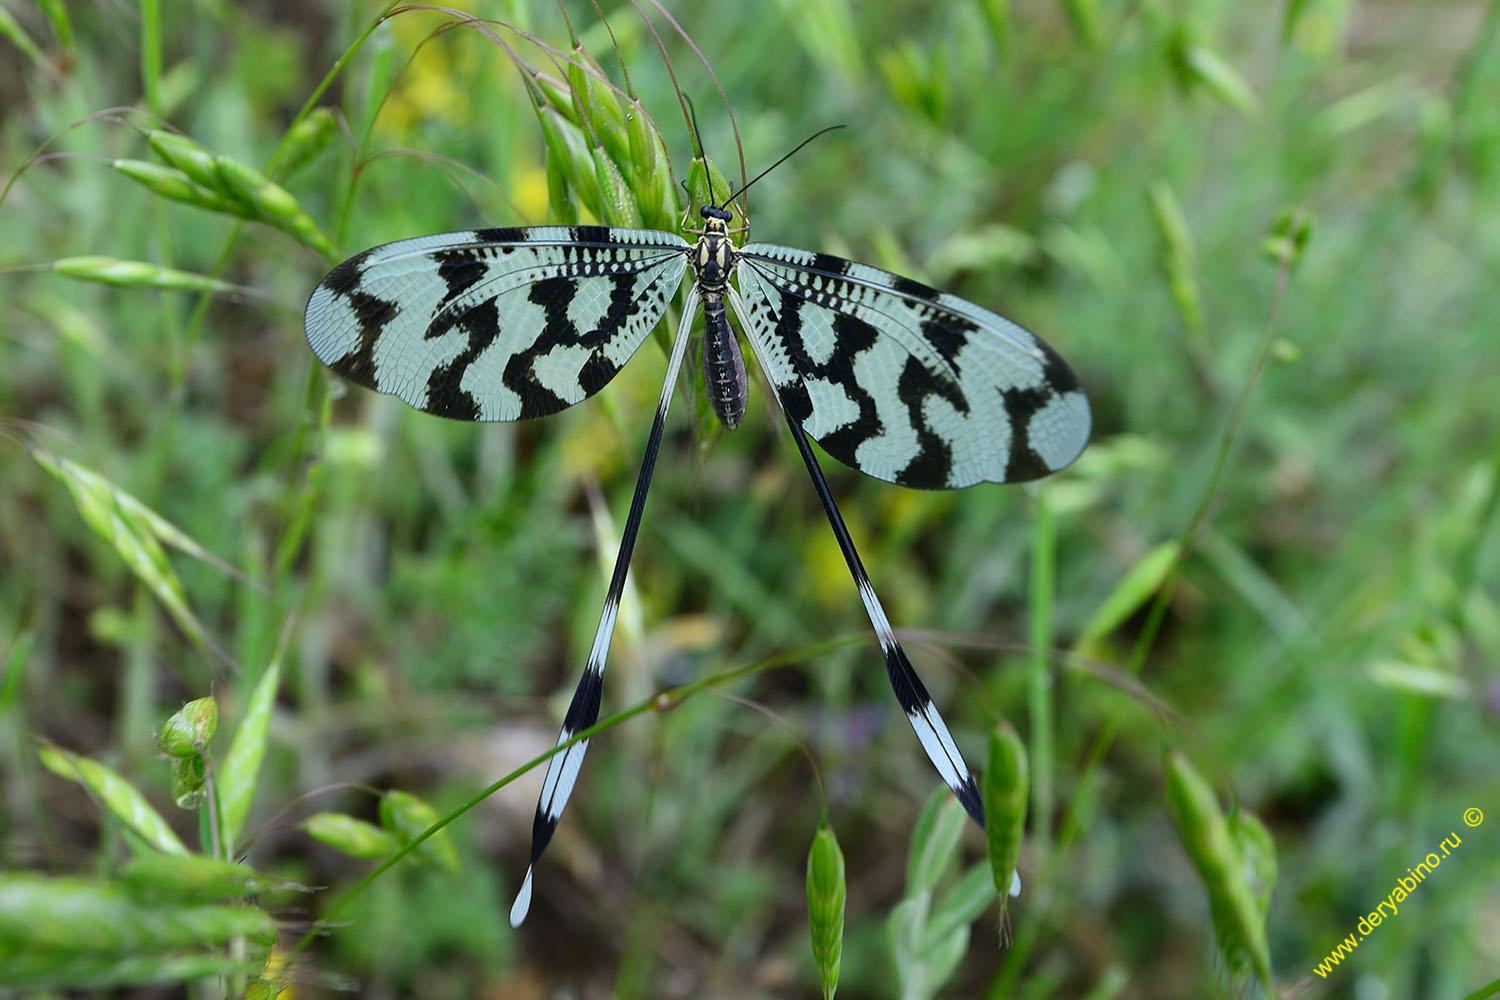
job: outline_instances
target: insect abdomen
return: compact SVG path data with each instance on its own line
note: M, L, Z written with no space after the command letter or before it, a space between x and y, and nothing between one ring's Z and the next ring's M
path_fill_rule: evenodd
M713 410L725 427L732 430L740 424L746 408L748 385L744 361L733 331L728 323L723 296L716 294L704 294L704 311L706 328L703 346L703 371L706 390Z

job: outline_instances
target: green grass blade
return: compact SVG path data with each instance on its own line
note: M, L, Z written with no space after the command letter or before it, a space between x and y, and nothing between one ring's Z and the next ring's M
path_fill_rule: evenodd
M223 761L217 770L216 783L222 839L225 852L232 852L246 821L256 790L260 768L267 748L271 718L281 673L280 660L273 660L257 680Z
M161 21L161 0L140 0L140 43L139 64L145 105L153 114L160 115L164 110L161 99L161 81L163 65Z
M932 995L926 980L926 965L923 947L923 934L929 898L925 894L916 898L906 898L892 910L886 922L888 953L894 967L897 986L897 996L902 1000L918 1000Z
M1035 514L1028 602L1028 619L1031 653L1028 668L1028 713L1034 751L1034 782L1030 791L1035 799L1036 844L1044 854L1050 848L1052 836L1051 821L1053 806L1054 681L1050 654L1053 647L1056 562L1056 530L1047 488L1043 487L1036 492ZM1018 745L1019 739L1007 725L1006 730ZM1027 766L1023 747L1020 765ZM991 750L993 755L995 735L991 735Z
M199 647L225 658L190 608L183 587L168 561L154 530L164 519L143 516L145 506L95 471L35 447L30 452L38 464L67 488L81 516L92 531L115 550L135 576L149 588L181 628Z
M1097 50L1102 46L1103 38L1102 18L1097 0L1058 0L1060 5L1077 40L1089 50Z
M28 58L36 63L45 65L46 61L45 55L12 14L4 7L0 5L0 36L7 39Z
M1176 539L1158 544L1144 554L1115 586L1100 604L1079 634L1075 644L1075 650L1085 656L1091 655L1098 642L1117 628L1151 598L1160 586L1175 563L1181 545Z
M798 40L812 61L820 67L824 76L852 89L860 85L864 74L861 45L852 10L847 0L780 0L780 5Z
M165 853L187 855L187 849L163 818L138 790L116 771L99 762L56 747L44 745L38 748L38 755L46 768L59 776L82 784L91 792L105 810L138 835L151 847Z
M971 866L957 880L935 899L927 923L927 933L929 940L936 942L963 931L966 936L971 923L995 900L990 865L984 861Z
M75 41L72 23L62 0L35 0L39 9L47 19L59 44L71 56L75 55Z
M926 804L913 831L908 862L906 891L908 896L932 890L947 872L955 860L960 838L966 822L966 813L945 787L935 791Z
M1206 91L1222 104L1242 114L1257 115L1261 109L1260 102L1251 86L1228 62L1206 47L1193 41L1181 32L1174 41L1172 55L1175 67L1185 87L1199 87Z

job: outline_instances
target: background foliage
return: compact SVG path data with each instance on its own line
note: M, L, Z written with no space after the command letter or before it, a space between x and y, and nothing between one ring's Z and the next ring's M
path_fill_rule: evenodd
M521 73L493 39L441 11L406 11L382 23L339 69L294 157L275 152L317 84L380 13L363 3L70 5L51 1L0 7L0 157L8 180L0 223L0 767L4 791L0 949L13 981L45 985L177 982L196 996L250 988L267 957L299 994L675 996L811 995L817 988L804 901L805 857L824 808L804 750L818 762L848 881L840 986L843 996L1198 997L1234 992L1245 970L1214 926L1221 898L1168 808L1167 784L1189 756L1220 798L1267 824L1279 869L1265 924L1278 986L1318 997L1456 997L1482 987L1500 965L1500 737L1495 315L1500 315L1500 5L1493 3L844 2L671 5L726 91L753 172L823 125L845 123L758 185L751 200L756 237L845 254L946 286L1035 328L1075 364L1095 406L1095 442L1076 467L1037 490L986 486L952 494L908 492L827 467L876 584L971 760L1003 715L1030 751L1031 810L1008 949L945 858L985 855L974 829L934 856L933 776L890 698L841 558L762 390L735 435L677 415L659 468L610 674L609 705L779 655L784 661L602 734L519 933L502 917L524 864L538 770L497 793L366 887L301 954L292 947L381 856L550 744L591 635L664 358L650 345L599 399L538 425L459 426L332 384L305 349L300 311L314 282L342 254L407 235L552 218L541 133ZM631 81L683 177L690 145L660 54L629 5L608 11ZM731 123L703 66L655 15L712 157L737 177ZM191 205L165 196L147 129L172 129L225 158ZM556 72L524 30L565 51L569 29L549 4L474 3L520 60ZM1426 853L1455 831L1463 845L1336 969L1313 969ZM154 737L185 702L213 695L225 725L181 731L171 764ZM1316 220L1294 267L1263 243L1290 208ZM597 12L566 5L587 52L625 83ZM140 859L188 852L214 868L159 877ZM948 955L927 932L948 915L967 942ZM266 167L290 195L284 200L234 165Z

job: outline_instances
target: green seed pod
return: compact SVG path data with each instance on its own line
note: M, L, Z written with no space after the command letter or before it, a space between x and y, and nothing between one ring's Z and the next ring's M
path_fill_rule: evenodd
M571 224L578 222L577 206L573 197L572 179L574 172L571 146L565 130L571 127L564 117L550 108L538 105L536 111L544 142L545 166L548 187L549 207L553 222Z
M260 204L265 197L265 189L272 184L264 174L252 167L232 158L220 155L213 159L219 188L253 211L253 216L258 218L266 214ZM285 204L274 206L285 209Z
M296 123L287 135L279 159L279 177L289 177L315 158L327 148L338 131L337 119L332 110L326 107L316 107Z
M565 181L576 202L598 219L603 217L598 179L589 151L580 131L562 116L548 107L539 107L537 112L549 158L555 158L559 176ZM552 181L549 176L549 198Z
M189 756L173 758L171 762L171 792L177 805L184 809L195 809L205 801L207 794L207 768L202 754L195 753Z
M167 523L138 500L120 490L97 472L39 449L32 449L31 454L38 464L66 487L84 521L95 535L111 546L140 581L147 585L183 630L200 648L210 649L211 641L189 606L182 586L166 556L161 542L170 540L176 544Z
M625 171L645 226L667 230L677 224L675 206L669 209L662 193L670 188L662 183L663 175L670 175L670 162L663 144L639 100L633 100L627 109L626 116L630 150L629 165Z
M533 72L532 80L543 101L550 107L575 126L581 126L582 120L568 83L551 75L541 72Z
M580 45L571 52L567 71L568 79L581 119L584 132L593 143L600 143L617 165L629 164L630 149L624 114L614 91L608 83L602 69Z
M573 199L567 176L567 160L558 158L549 148L545 155L545 167L548 189L549 218L555 223L572 225L578 222L577 207Z
M146 134L147 141L158 155L169 165L184 173L194 182L206 189L227 195L231 193L222 187L218 172L215 168L215 156L185 136L163 130L149 130Z
M700 217L700 211L702 207L710 205L716 206L726 203L730 196L731 188L725 176L712 161L706 161L701 158L694 158L689 168L687 185L690 201L690 225L696 225Z
M664 206L665 217L662 228L673 229L683 224L684 208L682 201L684 193L669 170L661 174L659 182L660 192L658 199Z
M591 151L595 174L599 185L602 211L600 217L607 225L638 228L642 225L641 212L630 187L617 166L604 149L594 146Z
M162 950L217 944L221 946L226 942L242 939L259 951L269 950L275 943L279 934L274 922L267 912L254 905L202 905L167 911L164 915L170 927L169 933L161 938Z
M381 858L389 856L401 848L402 840L392 833L377 826L344 814L324 812L312 815L299 824L304 831L320 842L352 857L363 858Z
M1246 877L1245 864L1212 789L1180 751L1172 751L1166 757L1167 799L1175 826L1208 894L1218 944L1229 968L1249 967L1270 993L1274 992L1264 918L1260 913Z
M987 764L981 792L986 820L986 834L991 872L1003 915L1010 895L1020 893L1016 870L1025 824L1029 792L1028 760L1024 743L1008 722L1002 720L990 733Z
M405 843L410 841L437 823L440 817L431 806L413 794L397 790L388 790L382 795L379 810L382 827L394 833ZM417 848L416 854L449 873L456 873L459 869L459 858L444 828L436 832Z
M1268 829L1252 812L1242 808L1234 811L1228 821L1230 834L1240 853L1251 889L1254 895L1260 919L1264 921L1268 915L1271 895L1277 876L1277 864L1273 839Z
M836 991L840 969L846 898L845 860L832 829L821 823L810 848L807 866L806 886L812 947L825 1000L831 1000Z
M180 290L227 294L242 291L238 286L206 276L163 267L146 262L122 260L103 256L79 256L59 259L52 264L53 271L66 277L122 287L139 287L166 290Z
M290 235L304 245L330 258L339 256L338 251L286 189L269 180L261 172L238 161L224 156L217 156L214 162L222 187L234 198L250 206L256 218Z
M145 901L176 902L204 902L257 895L287 885L241 864L201 855L178 856L144 853L133 857L125 863L120 872L122 884L134 899Z
M1262 244L1263 251L1277 264L1290 268L1299 261L1311 237L1313 225L1312 215L1300 206L1292 206L1281 211Z
M206 189L196 184L184 173L176 169L147 161L128 159L112 160L112 168L155 192L171 200L227 214L243 215L242 208L216 190Z
M288 211L289 207L274 194L268 195L268 189L275 185L259 170L233 158L219 155L214 162L221 180L221 186L233 196L256 208L259 214Z
M188 702L167 720L157 738L159 748L172 757L183 758L205 751L215 732L218 720L217 702L210 696Z
M1160 261L1176 305L1186 327L1194 334L1200 334L1204 328L1196 270L1196 255L1189 226L1181 205L1170 186L1164 180L1152 184L1149 194L1150 208L1162 242Z

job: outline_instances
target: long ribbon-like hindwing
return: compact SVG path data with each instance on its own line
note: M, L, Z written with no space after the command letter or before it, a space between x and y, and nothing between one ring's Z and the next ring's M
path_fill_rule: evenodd
M898 640L870 581L801 425L781 397L781 390L773 385L772 390L782 411L847 564L878 640L886 662L888 678L896 698L928 756L944 781L977 824L983 827L984 817L976 782L936 708ZM749 339L763 370L768 366L762 339L752 334ZM730 294L730 301L748 330L747 310L738 295Z
M563 745L597 722L600 709L603 677L611 639L671 399L685 351L698 296L696 287L690 288L666 374L626 522L588 661L561 728L557 745ZM510 912L511 926L519 926L529 910L533 868L545 850L573 790L589 741L585 738L558 753L550 761L534 819L530 859L523 883Z

